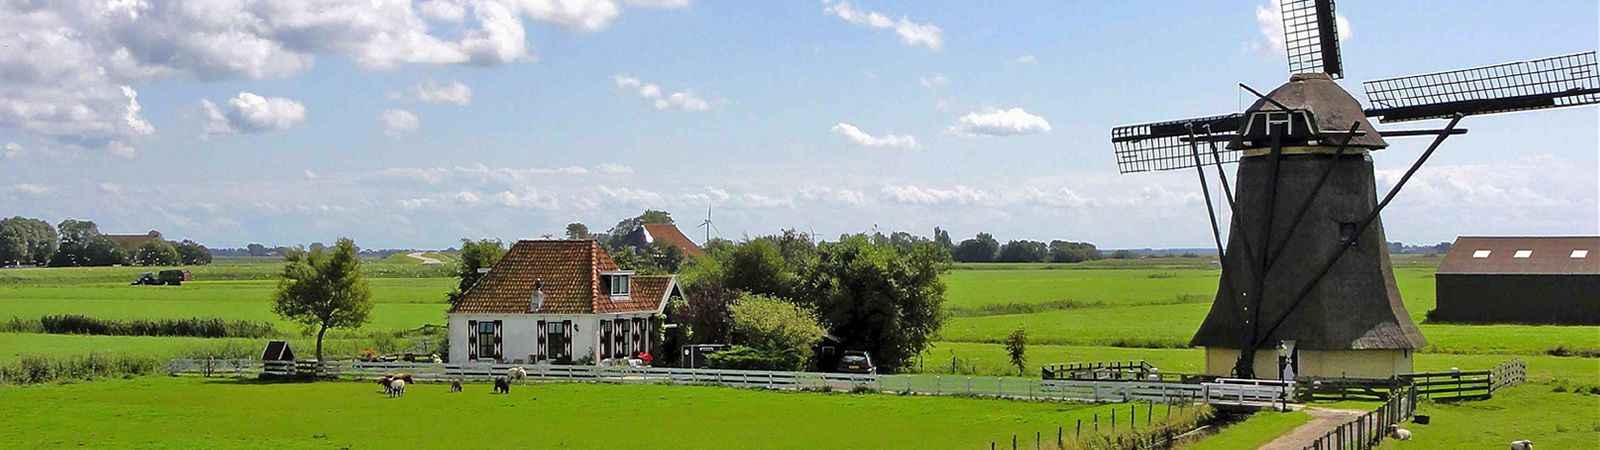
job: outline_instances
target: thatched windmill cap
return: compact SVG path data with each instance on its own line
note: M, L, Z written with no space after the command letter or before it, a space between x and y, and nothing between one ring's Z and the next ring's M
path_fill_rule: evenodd
M1267 99L1275 101L1290 109L1311 111L1315 119L1315 126L1323 133L1339 134L1347 131L1353 121L1359 121L1358 135L1351 139L1349 146L1353 149L1381 149L1387 147L1387 143L1369 121L1364 110L1356 99L1324 73L1303 73L1291 75L1290 81L1268 93L1265 99L1258 100L1244 112L1247 117L1257 111L1275 111L1283 109ZM1246 148L1238 142L1229 144L1229 148ZM1326 143L1330 146L1335 146L1334 141Z

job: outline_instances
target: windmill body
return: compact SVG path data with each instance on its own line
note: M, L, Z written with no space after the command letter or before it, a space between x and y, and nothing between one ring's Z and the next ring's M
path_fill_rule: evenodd
M1207 348L1207 373L1231 376L1245 344L1240 330L1256 329L1259 345L1252 363L1255 374L1275 374L1280 371L1277 346L1284 345L1287 372L1304 376L1383 378L1412 371L1412 352L1427 344L1408 314L1396 286L1380 220L1356 237L1352 232L1379 203L1370 152L1388 145L1367 120L1358 102L1324 74L1297 74L1287 83L1244 112L1246 130L1230 148L1244 152L1238 166L1235 210L1222 263L1226 284L1219 285L1216 302L1190 344ZM1317 263L1332 257L1341 245L1351 247L1291 313L1284 315L1300 289L1317 280ZM1266 272L1260 303L1255 301L1253 282L1263 257L1276 254L1278 259ZM1359 121L1358 130L1341 153L1336 142L1318 141L1317 137L1345 131L1353 121ZM1273 137L1279 143L1276 192L1273 187ZM1267 335L1265 321L1285 315L1283 323ZM1289 215L1303 204L1308 205L1302 217ZM1286 120L1271 126L1273 115ZM1317 188L1326 170L1326 184ZM1263 230L1270 230L1270 239L1263 239Z

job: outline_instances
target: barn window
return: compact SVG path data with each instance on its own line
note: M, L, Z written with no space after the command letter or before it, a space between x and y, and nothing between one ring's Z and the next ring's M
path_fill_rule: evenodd
M500 359L496 351L495 339L496 333L496 322L488 321L482 321L477 323L477 354L479 358L488 359Z
M1588 250L1580 249L1576 249L1571 252L1569 258L1579 259L1586 258L1588 255Z
M1524 250L1519 250L1515 251L1513 257L1520 259L1526 259L1531 257L1531 250L1522 249Z
M1479 250L1475 250L1472 255L1473 258L1479 258L1477 259L1487 258L1491 255L1491 250L1481 249Z

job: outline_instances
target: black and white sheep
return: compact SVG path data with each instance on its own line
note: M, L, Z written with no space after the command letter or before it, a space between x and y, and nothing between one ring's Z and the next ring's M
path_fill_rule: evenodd
M1529 440L1519 440L1511 442L1511 450L1533 450L1533 443Z
M496 376L494 379L494 393L501 393L508 394L510 389L510 380L505 376Z

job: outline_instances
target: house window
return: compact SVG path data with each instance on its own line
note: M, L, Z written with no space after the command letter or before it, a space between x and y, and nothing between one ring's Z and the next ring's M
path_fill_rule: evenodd
M1472 257L1478 259L1488 258L1491 254L1491 250L1484 249L1480 249L1473 252Z
M563 322L548 322L546 326L546 333L547 337L546 342L547 346L546 353L549 359L556 361L565 361L569 355L566 355L566 324Z
M479 359L491 359L498 360L500 357L496 350L495 340L497 324L494 322L478 322L476 331L477 335L477 354Z
M630 293L630 275L625 273L607 274L602 276L602 287L611 297L627 297Z
M1576 249L1571 252L1569 257L1576 259L1582 259L1588 257L1588 250L1580 249Z
M1524 250L1516 250L1514 253L1513 258L1522 259L1526 259L1531 257L1531 250L1522 249Z

